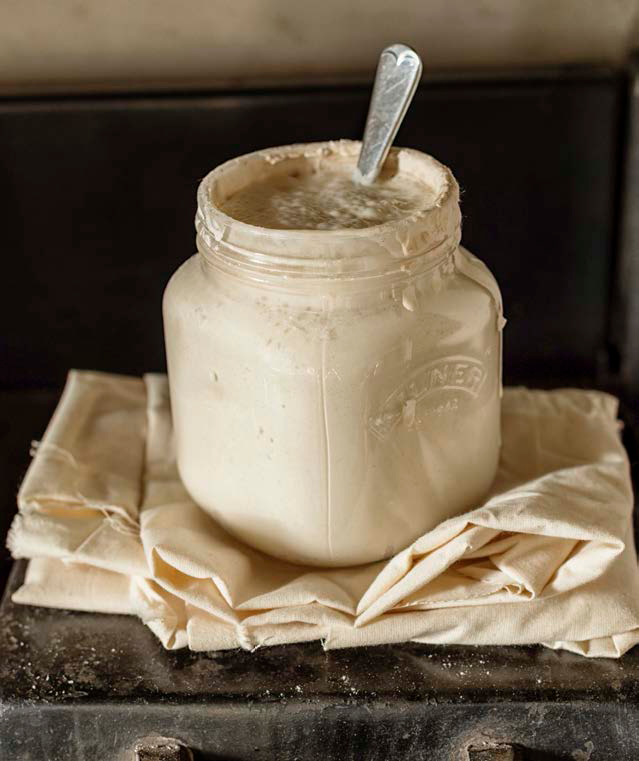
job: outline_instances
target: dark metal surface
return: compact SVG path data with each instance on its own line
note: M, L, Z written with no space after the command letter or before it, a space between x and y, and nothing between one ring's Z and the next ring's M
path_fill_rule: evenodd
M468 748L468 761L519 761L523 758L521 752L511 744L500 744L493 745L489 744L485 747L475 745Z
M179 741L174 738L154 737L147 737L137 742L135 746L135 761L192 761L193 756L190 750Z
M138 374L165 367L160 315L161 293L169 276L194 250L195 193L198 181L212 167L236 154L274 144L361 135L371 90L364 86L275 93L173 97L107 98L0 102L0 173L3 179L0 218L4 252L4 276L0 281L0 387L60 387L70 366ZM505 367L507 381L538 383L550 373L569 383L592 382L605 355L618 178L617 151L624 86L620 73L586 70L536 78L424 83L418 92L396 142L429 151L454 169L463 190L464 242L493 268L502 287L509 324L506 334Z
M639 758L639 648L620 661L594 660L542 648L440 647L411 644L323 652L319 644L267 648L254 652L193 653L164 651L149 630L132 617L65 612L14 605L5 601L0 612L0 733L9 758L67 761L124 758L143 735L175 736L194 751L196 759L366 761L444 761L467 758L468 750L510 744L521 746L522 759L586 760L590 742L592 761L629 761Z

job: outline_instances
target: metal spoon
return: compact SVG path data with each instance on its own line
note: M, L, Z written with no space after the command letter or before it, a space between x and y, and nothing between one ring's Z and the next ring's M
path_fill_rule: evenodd
M375 182L414 95L422 73L422 63L418 54L411 48L403 44L394 44L384 49L381 54L378 65L360 153L353 179L363 184L371 184Z

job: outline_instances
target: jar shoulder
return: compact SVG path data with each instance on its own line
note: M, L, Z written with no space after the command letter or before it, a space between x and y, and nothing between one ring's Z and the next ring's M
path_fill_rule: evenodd
M482 290L489 298L493 303L496 310L500 315L503 313L503 306L501 292L497 281L494 275L485 262L473 254L463 246L459 246L455 253L454 260L456 270L460 276L473 283L476 289Z
M436 273L427 275L412 288L409 283L403 290L403 302L405 307L411 308L411 296L414 291L416 296L414 310L425 315L441 315L457 321L471 323L477 327L495 319L501 312L501 295L496 280L486 265L478 259L464 251L460 251Z
M207 290L210 295L210 285L202 273L200 255L194 254L182 263L172 275L165 288L163 296L163 310L165 314L173 308L178 308L187 303L195 303L203 301L206 297Z
M501 297L496 280L486 265L464 249L459 249L446 265L421 277L393 285L385 285L380 291L346 295L332 294L330 299L323 297L317 289L296 293L271 288L265 289L223 277L218 273L208 272L199 255L195 254L181 264L169 280L164 292L163 307L165 315L215 313L221 322L231 320L238 324L257 317L260 322L289 323L297 326L301 314L306 328L317 323L322 332L330 324L346 326L354 321L371 323L380 321L397 330L408 324L438 315L462 323L472 323L477 329L501 315Z

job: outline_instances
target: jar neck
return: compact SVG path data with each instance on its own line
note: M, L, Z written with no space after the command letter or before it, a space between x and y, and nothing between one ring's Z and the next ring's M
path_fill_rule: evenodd
M216 294L223 293L232 300L261 302L265 305L271 304L288 312L309 311L316 313L335 314L360 310L364 313L393 309L401 312L405 309L413 310L412 304L419 300L422 305L441 292L449 278L456 275L456 247L440 252L438 256L417 258L400 270L367 276L327 278L314 279L265 275L260 272L247 275L246 270L217 257L198 256L203 275L215 289Z
M334 289L338 282L350 290L379 288L397 282L409 280L433 271L450 259L459 245L460 233L455 236L450 236L428 249L401 259L392 259L375 266L364 267L358 270L347 260L328 261L320 259L309 264L307 259L302 266L292 263L289 256L283 260L270 256L261 256L258 252L247 251L232 245L211 241L201 234L197 235L197 248L206 268L222 272L235 278L273 287Z
M360 144L352 141L287 146L242 156L218 167L203 180L198 191L196 223L198 250L209 265L239 277L265 284L306 287L309 282L315 287L334 287L336 282L350 282L353 287L366 287L376 281L409 277L437 266L457 248L461 235L460 230L459 189L451 172L430 156L407 149L394 149L388 159L397 172L420 178L434 190L434 201L429 207L416 210L403 218L365 228L330 230L282 229L263 228L233 219L220 210L220 201L243 186L248 178L260 178L296 162L356 161Z

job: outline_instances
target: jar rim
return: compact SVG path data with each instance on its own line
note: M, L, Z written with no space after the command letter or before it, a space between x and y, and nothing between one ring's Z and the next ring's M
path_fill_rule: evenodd
M286 274L330 276L395 269L398 263L438 251L458 246L460 236L459 188L451 171L431 156L414 149L392 148L384 169L416 178L436 189L433 202L401 218L361 228L323 229L284 229L260 227L231 217L220 208L218 197L232 193L275 172L285 172L292 162L306 162L318 168L325 162L336 161L355 166L361 145L358 141L340 140L289 145L259 150L224 162L206 175L198 187L196 225L199 250L208 258L233 259L238 266L263 267Z

